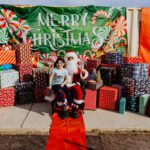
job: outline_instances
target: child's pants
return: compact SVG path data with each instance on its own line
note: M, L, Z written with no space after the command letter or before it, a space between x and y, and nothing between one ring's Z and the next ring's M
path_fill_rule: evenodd
M71 94L67 86L65 84L62 88L60 84L54 84L56 85L52 85L53 91L54 89L55 94L59 94L57 96L59 97L59 101L61 102L65 102L65 96L66 94L66 98L69 103L73 103L73 99Z

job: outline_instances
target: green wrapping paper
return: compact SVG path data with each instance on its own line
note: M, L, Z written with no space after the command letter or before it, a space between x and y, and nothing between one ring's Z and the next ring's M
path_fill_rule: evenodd
M147 94L140 96L139 101L139 113L143 115L145 114L146 109L149 97L150 97L150 94Z

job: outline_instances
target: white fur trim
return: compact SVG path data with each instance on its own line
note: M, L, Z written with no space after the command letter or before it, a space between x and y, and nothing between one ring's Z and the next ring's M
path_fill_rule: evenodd
M57 102L57 104L59 107L64 106L62 105L67 103L67 102L66 98L65 101L66 102Z
M78 57L76 53L74 52L69 52L65 55L68 57L72 57L77 59Z
M55 95L54 97L50 96L45 96L45 98L44 99L49 102L51 103L51 102L55 100Z
M84 103L84 100L78 100L74 99L74 101L76 104L80 104Z
M80 74L81 79L86 79L88 76L88 71L84 69L83 69ZM84 71L85 75L83 76L82 74Z

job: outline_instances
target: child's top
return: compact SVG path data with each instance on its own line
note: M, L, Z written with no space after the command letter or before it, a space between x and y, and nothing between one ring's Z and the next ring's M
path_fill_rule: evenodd
M52 83L52 85L58 84L62 84L64 81L66 76L68 76L68 73L66 69L60 69L54 68L52 72L54 75Z

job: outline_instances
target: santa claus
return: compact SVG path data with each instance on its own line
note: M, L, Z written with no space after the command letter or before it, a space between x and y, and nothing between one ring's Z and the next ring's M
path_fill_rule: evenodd
M66 68L70 76L70 82L71 84L66 85L69 86L70 86L70 90L72 94L74 99L74 103L79 105L83 103L84 103L85 89L85 82L88 77L88 73L87 70L84 69L84 62L83 62L79 59L77 55L73 50L69 50L66 54L64 58L64 59L66 63Z

